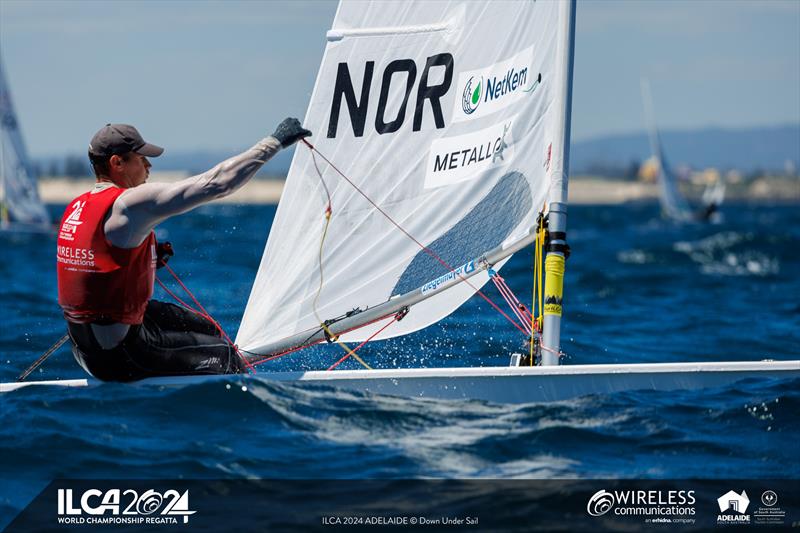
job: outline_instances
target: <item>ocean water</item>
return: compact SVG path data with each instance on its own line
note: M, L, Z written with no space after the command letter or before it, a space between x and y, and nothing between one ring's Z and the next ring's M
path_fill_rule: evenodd
M411 400L249 379L245 386L233 379L169 389L109 384L89 389L31 388L0 396L0 528L51 480L57 478L567 478L797 478L800 474L796 445L800 437L800 380L753 380L707 391L637 392L583 397L555 403L508 406L480 402ZM657 204L644 203L620 206L570 206L569 239L573 252L566 267L563 346L568 363L603 363L788 359L800 356L800 211L794 206L724 205L724 224L676 226L659 219ZM161 226L158 238L173 241L177 254L170 264L233 337L262 254L274 206L206 206ZM0 299L5 318L0 333L0 381L11 381L65 332L56 301L54 236L0 234L2 249ZM521 350L522 338L499 314L477 298L445 320L415 335L368 345L359 353L375 367L506 366L509 352ZM263 370L323 368L342 356L334 345L265 364ZM522 251L502 271L507 282L523 301L531 294L531 253ZM30 379L76 378L84 376L67 349L61 348ZM487 294L501 302L498 292L487 286ZM57 217L63 208L51 207Z

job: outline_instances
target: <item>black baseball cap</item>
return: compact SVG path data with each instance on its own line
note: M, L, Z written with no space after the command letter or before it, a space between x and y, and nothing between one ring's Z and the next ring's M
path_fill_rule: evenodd
M125 124L107 124L94 135L89 146L89 154L96 156L104 156L119 155L132 152L149 157L158 157L164 152L163 148L152 144L146 143L135 127Z

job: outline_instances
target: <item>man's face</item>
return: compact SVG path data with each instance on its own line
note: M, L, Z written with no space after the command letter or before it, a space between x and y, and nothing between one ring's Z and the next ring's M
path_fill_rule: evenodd
M117 170L119 179L122 185L127 188L134 187L145 183L149 175L149 170L152 166L145 156L133 152L128 155L127 161L120 158L115 170Z

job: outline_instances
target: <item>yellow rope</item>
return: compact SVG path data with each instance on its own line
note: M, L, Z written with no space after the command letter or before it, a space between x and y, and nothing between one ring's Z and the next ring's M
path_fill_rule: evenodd
M539 254L539 261L538 259L539 270L538 299L539 303L538 312L539 310L538 319L538 323L541 329L543 322L543 312L544 306L543 302L544 286L544 269L542 265L543 260L544 248L546 237L546 230L544 226L543 220L539 229L539 245L536 250Z
M339 340L339 337L332 333L328 327L324 322L321 322L321 326L328 335L330 339L334 340L338 345L344 349L349 356L353 357L366 368L372 370L372 368L363 360L351 349L343 342Z
M536 331L536 323L540 328L542 324L543 302L543 281L542 279L544 271L542 264L542 256L545 239L545 234L543 210L541 218L539 220L534 243L535 248L534 255L534 277L532 290L531 323L530 355L529 362L530 366L534 366L534 338ZM536 304L538 300L538 318L536 311Z
M320 317L317 310L318 300L320 296L324 281L323 272L323 247L326 239L331 217L331 210L327 209L325 215L325 224L320 244L318 260L319 262L319 270L320 278L318 290L313 301L313 310L316 318L327 335L329 339L333 340L349 354L349 356L353 357L366 368L372 370L372 368L343 342L339 340L339 337L332 332Z

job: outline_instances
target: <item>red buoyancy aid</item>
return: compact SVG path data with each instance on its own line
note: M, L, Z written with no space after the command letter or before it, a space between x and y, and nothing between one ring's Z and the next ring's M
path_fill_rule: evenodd
M138 247L127 249L114 246L107 240L104 230L104 221L116 198L126 190L113 186L100 192L83 194L68 205L60 224L57 246L58 301L69 321L80 323L106 321L130 324L141 324L147 304L153 293L156 263L156 241L153 231Z

